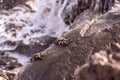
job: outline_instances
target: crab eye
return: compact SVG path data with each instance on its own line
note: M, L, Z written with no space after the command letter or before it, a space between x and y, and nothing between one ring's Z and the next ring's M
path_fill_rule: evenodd
M58 42L59 46L62 46L62 42Z
M35 61L35 58L32 57L30 60L30 62Z
M32 58L31 57L30 62L40 60L44 60L42 59L46 56L45 55L41 55L41 53L38 53L34 54Z

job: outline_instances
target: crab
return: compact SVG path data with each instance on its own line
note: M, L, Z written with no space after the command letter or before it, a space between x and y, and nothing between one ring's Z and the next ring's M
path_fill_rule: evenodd
M33 61L44 60L42 59L46 56L41 54L42 53L37 53L35 54L34 54L30 60L31 63Z
M59 38L54 41L55 46L56 45L61 46L68 46L69 45L71 41L70 40L63 38L65 37L61 37Z

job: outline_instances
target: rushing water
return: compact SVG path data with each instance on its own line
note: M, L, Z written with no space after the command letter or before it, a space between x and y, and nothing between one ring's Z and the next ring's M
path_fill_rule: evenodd
M31 12L26 8L22 6L18 7L16 7L12 10L5 12L1 12L0 17L0 35L1 41L0 43L2 43L7 40L14 41L18 41L22 40L25 44L27 44L29 43L29 39L32 38L39 37L45 35L49 35L57 37L61 35L64 31L68 29L62 19L61 16L62 11L64 8L65 3L64 2L62 6L62 3L57 3L57 0L38 0L30 2L27 3L28 5L29 3L36 12ZM7 48L5 47L0 46L1 47L0 50L4 50ZM11 26L13 27L10 27Z
M17 44L13 46L8 46L10 45L5 44L5 41L23 41L24 44L29 44L29 39L31 38L40 37L44 35L48 35L58 37L66 30L68 29L64 22L63 21L62 17L61 19L61 14L65 6L66 2L57 2L57 0L33 0L26 3L29 4L35 12L31 12L27 7L23 6L16 7L12 10L6 11L1 12L0 17L0 40L1 38L0 46L0 50L14 50L17 46Z
M19 6L15 7L12 9L8 11L0 11L0 45L0 51L13 50L18 46L17 42L22 41L25 45L29 44L29 40L32 38L40 37L44 35L48 35L52 36L57 37L61 36L61 34L69 29L65 23L64 22L61 15L63 13L64 9L66 6L68 2L68 0L29 0L26 4L30 5L32 9L34 12L29 9L28 7L24 6ZM13 44L11 43L8 42L13 42ZM18 56L20 55L15 54ZM15 41L15 45L14 43ZM12 56L14 56L13 54Z
M5 54L7 54L11 57L17 58L17 59L19 62L20 63L24 65L28 62L29 62L30 57L25 56L18 53L12 53L8 52Z

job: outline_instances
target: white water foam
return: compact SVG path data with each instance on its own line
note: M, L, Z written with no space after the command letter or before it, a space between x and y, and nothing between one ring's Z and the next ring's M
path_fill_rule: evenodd
M20 64L25 65L30 59L30 57L17 53L12 53L14 52L10 53L12 52L7 52L6 55L10 55L8 56L13 57L17 59L19 63L22 63Z
M29 8L24 5L22 5L15 7L12 9L8 11L0 11L0 51L4 51L15 50L18 45L17 42L22 41L25 45L29 44L29 40L32 38L40 37L45 35L49 35L52 36L57 37L61 36L63 32L68 30L69 28L64 22L61 16L65 8L69 1L75 2L71 0L29 0L29 1L25 3L31 6L31 8L36 12L31 11L30 8ZM13 57L17 58L20 63L25 64L29 59L29 58L23 55L17 54L19 53L9 53L10 56ZM9 45L9 43L7 43L5 44L6 41L16 42L17 43L13 45Z
M28 8L24 6L20 6L16 7L11 10L7 11L4 11L0 13L0 33L1 41L3 41L3 42L7 40L14 41L20 41L22 40L24 44L29 44L29 39L31 38L40 37L44 35L48 35L56 37L62 36L61 35L64 31L68 30L68 28L64 22L61 16L61 14L66 4L66 0L62 3L62 0L61 1L61 2L57 0L30 0L31 2L26 3L30 5L31 5L34 10L36 10L35 12L31 12ZM10 25L14 26L11 29ZM3 48L0 46L1 47L0 50ZM10 29L6 29L9 28L10 26Z

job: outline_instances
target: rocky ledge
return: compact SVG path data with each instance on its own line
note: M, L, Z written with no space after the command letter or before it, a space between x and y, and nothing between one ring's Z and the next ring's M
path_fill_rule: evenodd
M120 76L119 78L120 72L120 25L120 17L119 10L113 12L109 12L104 15L103 16L96 19L92 19L91 22L87 23L85 23L82 25L77 26L76 28L62 35L63 38L58 39L46 49L40 53L35 54L31 59L31 61L25 66L23 70L19 72L15 79L16 80L120 80Z
M18 71L16 71L17 69L18 68L22 66L22 64L18 62L17 58L11 57L7 54L3 53L5 52L0 52L0 80L13 80L13 79ZM16 69L16 70L15 71L15 69Z

